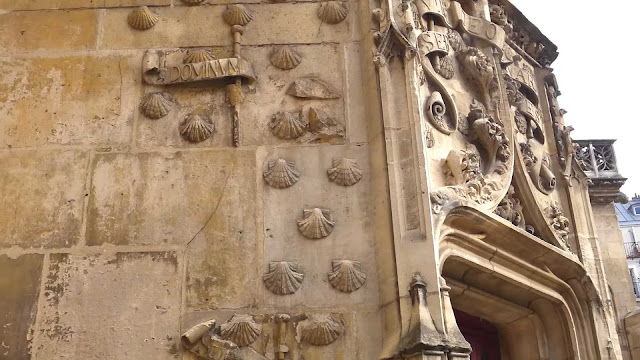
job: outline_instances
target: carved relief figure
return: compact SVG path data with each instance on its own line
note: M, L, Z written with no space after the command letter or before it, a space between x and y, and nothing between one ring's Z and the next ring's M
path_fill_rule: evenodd
M521 204L519 199L515 197L515 190L513 186L510 186L507 195L500 203L496 209L494 213L510 222L515 226L520 228L525 229L525 225L523 212L523 208Z
M562 210L560 206L557 202L553 202L549 204L546 210L547 215L550 219L551 223L549 223L558 236L563 242L567 249L571 250L570 246L568 242L568 236L570 229L569 221L563 214Z
M556 179L550 168L550 162L548 154L544 153L543 152L541 160L536 156L532 150L532 146L528 143L521 143L519 144L523 159L523 160L528 171L530 177L536 188L544 194L549 194L555 190L556 184Z

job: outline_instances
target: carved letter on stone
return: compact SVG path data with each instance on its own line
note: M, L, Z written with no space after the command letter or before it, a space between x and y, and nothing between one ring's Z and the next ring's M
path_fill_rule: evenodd
M329 236L333 230L335 223L332 218L332 212L327 209L314 208L312 209L305 209L303 212L303 218L298 221L298 227L300 231L305 237L313 239L320 239Z
M275 261L269 263L269 271L263 275L263 281L266 287L272 292L279 295L285 295L292 294L297 291L300 287L304 278L304 274L298 270L298 266L296 264L284 261Z
M313 314L306 320L299 323L296 329L298 342L302 341L309 344L318 346L329 345L339 338L344 332L344 326L341 322L336 320L332 315L326 314Z

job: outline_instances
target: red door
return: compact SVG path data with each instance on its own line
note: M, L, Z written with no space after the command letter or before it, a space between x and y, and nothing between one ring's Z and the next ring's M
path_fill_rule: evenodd
M498 331L496 327L489 322L454 309L456 320L459 327L466 340L471 344L473 350L471 354L471 360L500 360L500 347Z

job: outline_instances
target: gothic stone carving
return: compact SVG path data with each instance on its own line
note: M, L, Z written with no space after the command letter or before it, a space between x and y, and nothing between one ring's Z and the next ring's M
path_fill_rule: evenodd
M207 360L232 360L241 359L237 345L230 341L224 340L214 333L215 327L215 320L211 320L199 324L195 326L182 335L181 341L183 346L187 351Z
M551 222L550 224L551 226L558 236L563 242L566 247L570 250L570 247L568 241L568 235L570 231L569 221L563 214L562 210L560 206L557 202L551 202L546 210L547 217L549 217Z
M230 5L227 9L223 14L223 18L226 23L232 26L237 25L242 26L246 25L253 20L253 15L247 11L247 9L242 5Z
M500 203L496 209L494 213L510 222L515 226L520 228L525 229L525 224L523 212L523 208L521 204L519 199L515 197L515 190L513 186L510 186L507 195Z
M300 64L302 60L302 56L297 52L293 50L289 45L283 45L275 48L270 56L270 61L272 65L282 70L290 70L296 67Z
M528 143L521 143L519 144L523 159L530 177L536 188L543 193L548 195L555 190L556 184L556 179L550 168L550 161L549 156L545 153L542 154L542 158L540 161L533 151L532 146Z
M213 134L215 127L213 123L208 118L198 115L191 115L187 116L179 128L180 134L187 140L195 143L203 141L209 138Z
M440 92L434 91L427 100L427 117L430 123L439 131L445 134L450 134L454 132L458 126L457 122L458 118L452 118L450 114L447 113L447 108Z
M157 119L161 118L165 116L169 113L172 108L174 104L173 97L169 93L163 92L153 92L155 93L150 93L144 96L140 104L140 109L143 114L147 117L151 119Z
M297 138L303 135L308 125L302 115L301 111L296 112L279 112L274 115L269 125L273 134L282 139L288 140Z

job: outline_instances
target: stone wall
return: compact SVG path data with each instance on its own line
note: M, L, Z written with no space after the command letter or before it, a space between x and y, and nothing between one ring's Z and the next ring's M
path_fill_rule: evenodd
M244 4L254 19L243 27L241 56L252 64L257 82L243 84L244 102L239 105L239 145L234 147L232 124L234 108L230 107L225 79L165 86L153 86L143 82L143 59L148 49L186 56L200 50L218 59L233 57L232 27L223 20L228 0L207 0L191 6L180 0L0 0L0 150L0 329L0 359L193 359L180 344L180 335L198 323L215 318L222 325L234 315L251 314L262 332L252 345L242 349L245 359L274 359L288 351L287 359L375 359L381 350L377 275L374 254L374 231L369 159L373 150L369 150L368 105L364 88L371 85L373 62L362 68L362 23L369 25L369 8L355 0L346 3L346 18L335 25L318 18L318 2L275 3L249 0ZM272 261L291 261L304 276L300 289L289 295L274 294L262 283ZM278 112L300 113L303 120L318 113L319 128L294 140L276 137L269 123ZM340 291L327 279L336 259L358 261L367 280L354 292ZM303 236L296 221L303 218L303 209L327 208L335 224L330 235L317 240ZM299 336L306 318L327 319L339 326L338 337L328 345L315 346ZM262 179L270 161L289 160L300 175L293 187L274 188ZM181 135L180 126L191 114L210 119L216 129L205 141L191 142ZM164 117L154 120L143 115L139 106L146 93L165 92L173 105ZM355 160L362 176L354 185L332 181L326 172L344 158ZM310 85L330 88L334 95L308 98L286 94L296 80L311 76L322 81ZM281 70L269 59L281 44L289 44L302 60L294 69ZM128 24L129 13L146 4L159 19L150 30L136 30ZM282 333L277 314L291 316Z

